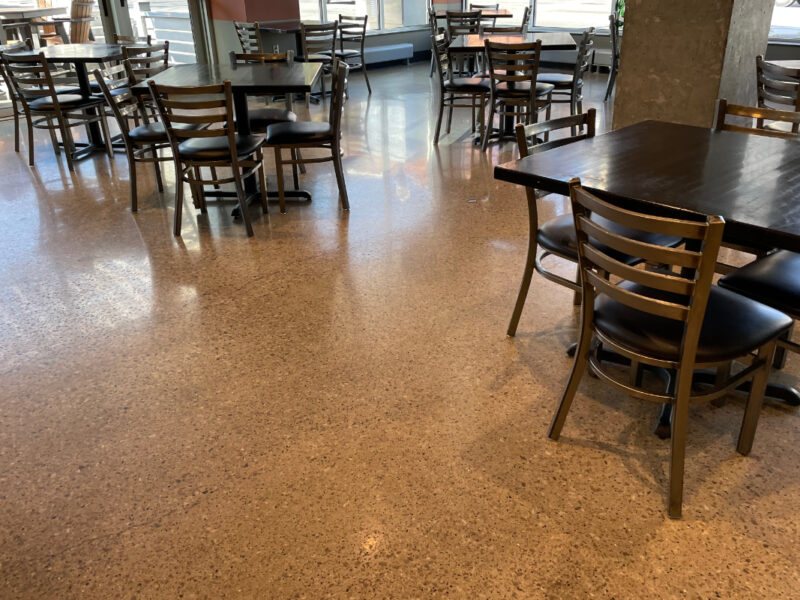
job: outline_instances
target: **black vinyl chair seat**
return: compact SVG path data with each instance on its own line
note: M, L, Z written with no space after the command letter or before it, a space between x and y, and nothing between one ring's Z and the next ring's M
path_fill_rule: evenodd
M168 139L166 130L162 122L153 122L140 125L129 131L129 136L133 142L150 143L166 142ZM200 129L199 125L177 123L172 126L176 129Z
M573 74L563 73L542 73L537 76L537 83L545 83L554 85L556 87L572 87L574 77ZM578 86L582 85L582 79L579 79L577 84Z
M712 286L698 343L696 363L709 363L733 360L766 343L791 327L792 319L780 311L725 289ZM604 295L595 302L595 323L596 329L634 352L642 353L665 360L676 361L680 360L680 347L684 329L674 320L642 312L624 305ZM676 295L626 282L621 287L650 297L670 301Z
M475 77L471 78L456 78L444 82L444 88L446 91L459 92L482 93L488 93L490 90L490 83L488 80Z
M84 108L89 108L103 104L106 101L101 97L88 97L77 94L66 94L60 94L55 97L60 108L66 110ZM29 108L34 111L50 111L55 110L55 105L51 96L44 96L29 102Z
M218 158L225 159L230 156L230 147L227 137L211 137L209 138L191 138L181 143L178 147L178 152L181 158L189 160L206 160ZM259 135L244 135L236 134L235 139L237 156L250 156L263 145L264 137Z
M741 268L726 276L719 281L720 286L778 309L796 318L800 318L800 254L787 251L780 251L762 258Z
M530 82L517 82L513 88L509 88L508 84L504 82L496 85L497 92L501 96L516 96L527 97L530 92ZM537 97L546 95L552 92L555 88L553 84L536 81L536 95Z
M291 145L307 143L322 143L329 139L332 139L333 133L329 122L305 121L280 123L269 126L267 130L267 144L279 146L284 145Z
M577 262L578 258L575 229L572 214L566 214L554 218L546 222L539 228L537 236L537 243L544 249L570 258ZM681 239L673 237L632 230L598 217L597 222L614 232L639 241L667 247L673 247L683 243ZM607 248L603 250L621 262L628 264L636 264L639 260Z
M271 125L279 123L294 122L297 120L297 116L294 112L284 109L272 108L252 109L248 112L251 130L263 132Z
M109 90L112 96L117 96L125 93L130 91L128 87L117 87ZM98 83L96 81L90 83L90 88L92 93L98 95L102 93L101 89Z

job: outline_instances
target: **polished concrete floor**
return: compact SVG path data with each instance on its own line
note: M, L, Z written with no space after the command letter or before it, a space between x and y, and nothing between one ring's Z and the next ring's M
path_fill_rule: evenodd
M683 521L670 521L665 512L669 445L651 434L657 407L621 396L587 377L558 444L546 440L546 429L571 365L563 350L575 336L576 316L569 291L537 278L516 339L504 336L524 261L527 227L523 190L492 180L492 164L512 158L510 145L482 153L469 143L468 118L462 113L437 149L430 142L435 124L433 90L426 63L374 70L371 99L356 72L344 120L345 167L352 211L339 210L331 164L312 165L301 183L313 193L312 204L290 204L288 214L253 212L255 236L249 239L226 205L198 216L186 199L182 238L172 237L172 177L165 195L156 194L149 171L140 172L140 213L129 212L127 162L98 155L80 163L74 176L53 155L47 136L38 134L36 168L14 151L8 121L0 129L0 599L128 598L798 598L800 518L800 420L797 410L774 404L765 406L752 455L741 458L734 448L743 409L741 397L691 410ZM588 81L588 96L601 99L606 77ZM543 199L546 214L565 210L563 198ZM799 359L792 357L782 379L795 382Z

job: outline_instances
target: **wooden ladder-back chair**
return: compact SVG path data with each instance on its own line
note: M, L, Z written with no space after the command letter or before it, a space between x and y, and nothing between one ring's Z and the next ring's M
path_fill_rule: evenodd
M257 22L245 22L233 21L235 30L240 43L241 47L243 53L263 53L263 46L258 24Z
M757 104L759 108L772 108L789 111L800 112L800 69L780 66L763 60L762 56L756 56L757 87ZM765 122L760 118L757 122L757 128L773 129L797 134L800 130L798 124L789 124L785 122Z

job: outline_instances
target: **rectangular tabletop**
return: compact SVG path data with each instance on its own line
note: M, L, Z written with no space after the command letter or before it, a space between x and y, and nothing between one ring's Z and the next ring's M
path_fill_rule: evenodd
M310 92L321 71L322 63L293 63L280 62L264 64L249 64L233 66L229 64L208 65L196 64L173 66L151 78L158 84L170 86L197 86L219 84L226 80L230 81L234 93L256 94L285 93L301 93ZM149 94L146 82L141 82L132 87L132 91L136 93Z
M507 34L503 33L494 33L463 35L456 36L449 48L450 52L481 52L484 48L484 40L488 39L494 42L507 44L530 43L541 40L543 50L574 50L577 46L571 34L564 32L529 32L524 34L520 33Z
M564 195L568 194L568 180L577 176L589 190L606 193L632 208L668 216L677 208L707 215L721 215L726 221L726 233L730 238L753 240L753 246L772 246L800 252L800 142L652 121L646 121L602 135L497 166L493 175L498 179Z
M34 50L16 53L20 55L37 55L42 52L48 62L81 64L82 63L96 63L122 59L122 46L117 44L77 43L79 44L62 44L45 46Z

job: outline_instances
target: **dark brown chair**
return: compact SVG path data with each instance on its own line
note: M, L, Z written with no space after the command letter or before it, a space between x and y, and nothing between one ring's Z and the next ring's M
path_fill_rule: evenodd
M469 6L469 11L479 11L497 12L499 9L499 3L482 4L470 3ZM496 17L487 17L482 14L481 17L481 25L488 27L494 27L496 24Z
M549 119L551 94L555 86L551 84L537 82L541 50L541 39L531 43L502 44L486 39L484 42L489 73L491 91L489 117L483 136L482 149L486 150L495 115L499 114L501 120L510 117L519 122L527 124L538 121L539 110L546 110L546 118Z
M525 6L522 19L520 24L516 26L483 26L481 30L485 33L501 33L506 34L519 33L523 33L527 32L529 27L531 10L530 11L530 6Z
M292 164L313 163L333 161L342 209L350 210L341 158L341 119L344 97L344 89L348 68L346 64L337 60L333 66L332 86L329 117L328 122L302 121L270 125L267 131L266 145L274 147L280 206L281 213L286 213L283 174L283 164ZM283 160L282 151L285 147L293 151L308 148L324 149L330 152L330 156L302 159L297 155L288 160Z
M537 201L540 196L535 188L525 187L529 217L529 237L527 255L523 276L507 332L508 336L515 337L519 321L529 292L534 270L548 280L575 291L574 302L579 305L581 289L579 278L570 280L547 268L542 262L551 255L574 263L578 262L577 246L574 226L571 213L560 215L540 224ZM529 125L517 124L516 129L517 141L521 158L595 136L596 109L590 109L585 113ZM622 229L619 233L634 236L640 242L669 247L681 245L682 239L672 236L665 236ZM636 257L619 255L618 259L630 265L635 265L640 261ZM571 134L544 142L541 139L549 139L551 133L559 134L569 127ZM615 230L614 223L607 223L610 229ZM538 254L539 247L543 253Z
M771 108L796 112L800 112L800 69L785 67L764 61L761 56L757 56L756 61L757 83L757 105L761 108ZM763 118L757 122L757 127L789 132L797 134L799 130L796 123L791 125L785 122L769 122L765 124Z
M109 156L113 157L105 112L101 109L104 102L103 98L95 96L86 97L66 86L61 91L58 87L43 53L35 55L23 55L4 53L2 57L5 72L9 78L29 124L29 164L33 167L34 157L32 129L48 129L56 154L60 153L56 132L60 132L69 170L74 171L73 158L79 146L74 140L71 131L72 127L85 126L91 123L100 123Z
M235 30L241 46L242 52L248 54L256 54L263 53L263 48L258 22L245 22L233 21Z
M171 154L162 155L158 153L171 148L164 124L152 119L141 100L130 92L130 82L127 75L126 65L119 64L102 71L98 69L92 73L105 101L118 126L128 160L130 176L130 202L132 212L138 211L137 180L136 163L153 163L158 190L163 192L163 183L158 162L173 160Z
M579 42L576 60L572 73L540 73L537 77L537 82L554 85L551 99L552 103L569 103L571 115L583 112L583 93L584 74L589 70L594 49L594 27L583 32Z
M266 133L267 128L272 124L297 121L297 116L291 109L291 95L286 95L286 109L269 107L248 109L248 113L251 131L259 133ZM288 58L287 53L237 53L230 51L229 56L232 65L257 63L262 64L286 62Z
M582 189L578 180L571 181L570 186L583 293L581 329L573 367L547 435L557 441L586 366L600 379L625 394L644 400L673 405L668 513L671 518L681 518L685 451L690 404L719 398L750 379L751 388L736 449L745 456L751 449L777 338L789 329L792 320L780 312L711 284L725 222L719 217L660 218L623 209ZM606 369L597 354L600 345L630 359L633 368L643 364L675 373L675 381L664 394L646 390L637 381L622 380L617 372ZM644 243L609 229L599 218L626 228L690 240L686 249L666 248ZM733 376L720 377L713 387L695 393L692 386L695 369L723 366L738 358L748 365ZM650 271L634 268L616 259L620 253L663 265L662 270Z
M736 270L719 280L720 286L753 299L782 311L796 320L800 319L800 254L787 251L777 251ZM783 368L785 361L785 350L800 353L800 344L790 340L791 332L779 339L777 355L774 364L775 368Z
M725 99L718 99L716 103L716 109L713 128L718 131L728 131L794 140L800 139L795 131L800 125L800 112L728 104ZM787 124L786 131L776 127L770 129L758 126L765 121ZM728 116L738 117L737 123L728 122ZM746 126L744 119L748 119L751 126Z
M30 142L32 134L32 127L28 117L28 113L23 109L22 100L18 98L16 90L10 78L5 69L4 65L0 60L0 75L5 85L11 105L14 122L14 129L15 151L20 152L20 117L26 119L26 123L29 131L29 155L30 164L33 164L32 145ZM2 53L14 53L28 50L32 48L32 44L29 44L24 41L18 41L6 45Z
M113 35L113 43L121 45L128 45L143 44L147 46L151 46L153 42L152 41L152 37L149 33L143 38L138 38L134 36L126 36L115 33Z
M161 121L165 125L175 165L176 179L176 189L174 235L180 236L183 200L183 182L190 184L195 199L203 213L207 212L203 186L234 183L241 216L245 224L247 235L252 237L253 233L243 182L249 177L258 174L262 207L266 215L268 209L263 164L262 148L264 136L236 134L231 85L226 79L223 84L192 87L159 85L152 78L148 83L152 99L158 110ZM231 177L218 177L215 173L218 168L231 169ZM212 168L210 179L203 179L202 167Z
M453 112L453 108L472 108L472 131L476 131L476 108L478 108L478 121L481 133L485 125L484 121L486 100L490 91L489 82L480 78L453 78L451 68L448 51L449 43L444 33L431 37L433 55L439 79L439 110L434 139L434 145L438 144L444 109L448 107L448 113L446 133L450 133Z
M446 11L446 30L448 42L452 43L455 37L462 35L479 34L481 27L481 11L470 11L466 12L454 11ZM457 62L454 60L453 70L460 76L464 76L477 70L475 67L480 59L480 55L476 54L471 56L464 53L459 53Z
M611 51L609 76L604 101L609 99L613 91L619 68L620 58L620 43L619 34L620 22L616 14L611 14L609 17L609 24Z
M364 48L368 23L368 16L358 17L348 17L340 14L338 24L340 48L335 51L335 56L346 63L351 71L355 68L360 68L364 75L369 94L371 94L371 88L365 64Z
M324 97L326 92L324 74L329 71L335 57L335 48L338 26L337 21L332 23L312 24L301 23L301 38L304 62L319 62L323 64L323 72L320 78L321 92Z
M151 77L165 70L169 67L169 41L164 41L159 43L146 46L133 46L123 45L122 49L123 59L128 61L131 68L130 72L136 81L141 81Z

